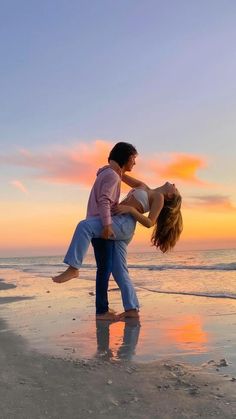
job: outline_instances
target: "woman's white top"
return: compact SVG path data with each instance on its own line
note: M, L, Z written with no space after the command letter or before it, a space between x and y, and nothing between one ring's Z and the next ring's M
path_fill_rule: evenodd
M131 189L128 194L127 197L134 196L134 197L142 206L144 213L149 211L150 209L148 195L147 191L146 191L143 189L137 188L133 188L135 189Z

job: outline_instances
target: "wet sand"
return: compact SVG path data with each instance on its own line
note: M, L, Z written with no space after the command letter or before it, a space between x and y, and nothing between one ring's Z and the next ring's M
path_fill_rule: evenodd
M210 301L193 297L153 295L144 291L138 292L142 305L140 321L129 320L112 324L94 320L94 281L72 280L67 286L52 283L49 279L33 277L29 274L6 270L1 272L0 289L0 357L1 379L0 389L2 418L85 418L90 417L125 418L151 418L216 417L233 418L236 414L235 330L236 314L236 304L232 301ZM118 310L122 309L119 292L114 290L109 293L112 307Z

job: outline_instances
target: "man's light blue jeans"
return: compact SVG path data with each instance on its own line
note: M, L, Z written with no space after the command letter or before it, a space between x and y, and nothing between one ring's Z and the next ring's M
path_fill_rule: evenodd
M127 254L127 245L131 240L133 236L136 224L136 222L132 216L127 214L123 215L117 215L112 218L112 228L115 234L114 243L115 243L113 256L112 271L113 276L121 291L123 304L125 310L134 309L138 309L139 305L135 290L129 276L126 258ZM96 238L101 237L103 226L100 217L91 217L80 222L77 226L70 245L64 260L65 263L75 268L80 269L92 238Z

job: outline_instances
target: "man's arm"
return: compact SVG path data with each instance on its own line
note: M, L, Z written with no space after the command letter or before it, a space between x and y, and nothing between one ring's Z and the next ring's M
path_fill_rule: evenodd
M111 205L117 202L114 202L119 199L120 189L120 177L114 172L112 171L106 175L101 181L100 188L97 195L98 208L102 223L104 225L101 237L105 239L109 239L110 238L115 237L114 233L112 229Z

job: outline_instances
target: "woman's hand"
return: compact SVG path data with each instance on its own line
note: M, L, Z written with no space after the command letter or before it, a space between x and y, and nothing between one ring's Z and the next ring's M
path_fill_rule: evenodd
M126 205L120 204L116 206L113 210L113 212L115 215L128 213L131 214L132 214L133 207Z

